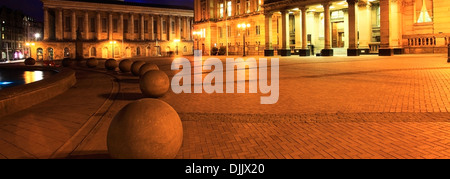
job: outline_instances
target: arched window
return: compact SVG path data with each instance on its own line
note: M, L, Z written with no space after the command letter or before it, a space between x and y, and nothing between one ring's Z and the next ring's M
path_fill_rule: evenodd
M97 56L96 49L95 47L92 47L90 51L90 56L92 57L96 57Z
M187 47L185 45L183 48L183 52L186 53L187 51Z
M138 56L140 56L141 52L140 47L137 47L136 54Z
M65 47L67 48L64 48L64 58L69 58L70 56L70 52L69 48Z
M54 52L53 48L49 47L47 50L48 58L48 60L53 60L54 56Z

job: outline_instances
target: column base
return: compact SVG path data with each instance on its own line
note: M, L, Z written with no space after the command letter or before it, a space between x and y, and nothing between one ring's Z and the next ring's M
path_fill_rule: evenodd
M402 48L394 48L393 50L395 55L399 55L404 54L404 49Z
M269 50L271 49L268 50L264 50L264 56L274 56L274 50Z
M347 56L360 56L360 52L359 49L347 49Z
M299 56L310 56L311 54L311 50L309 49L300 49L299 52Z
M278 54L281 56L291 56L291 50L289 49L280 49L279 51L278 49Z
M333 56L334 54L333 49L322 49L321 52L321 56Z
M379 52L379 56L393 56L394 52L393 53L393 49L387 48L383 48L381 49L380 47Z

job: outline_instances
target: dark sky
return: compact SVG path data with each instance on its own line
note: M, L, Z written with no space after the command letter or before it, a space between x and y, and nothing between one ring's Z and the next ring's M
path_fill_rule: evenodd
M35 18L39 21L43 21L43 17L42 4L40 0L0 0L0 6L4 5L10 8L15 9L21 10L26 14L31 16ZM147 3L156 4L163 4L174 5L185 6L193 8L193 1L195 0L126 0L124 1L131 2Z

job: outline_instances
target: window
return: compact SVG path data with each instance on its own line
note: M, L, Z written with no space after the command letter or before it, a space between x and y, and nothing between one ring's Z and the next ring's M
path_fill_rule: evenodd
M218 29L219 33L219 37L222 38L223 38L223 36L222 27L219 27Z
M102 32L105 32L103 33L107 32L107 19L106 18L102 18Z
M256 35L260 35L260 25L257 25L256 28Z
M113 19L113 32L116 33L118 32L118 20L117 19Z
M161 33L166 34L167 30L167 28L166 21L163 21L162 23L163 29L162 27L163 32Z
M77 20L78 26L78 30L81 32L83 32L84 28L83 17L78 17Z
M224 14L224 5L222 2L219 7L220 7L219 12L220 19L221 18L223 18Z
M128 26L128 20L123 20L123 31L124 33L128 33L128 28L129 24Z
M153 23L153 33L156 34L157 34L157 30L158 24L156 20L154 20Z
M237 0L236 5L236 15L240 15L240 0Z
M255 11L260 11L261 10L262 0L257 0L257 10Z
M144 33L148 33L148 22L146 19L144 22Z
M175 23L173 20L171 23L171 33L174 34L175 34Z
M134 33L139 33L139 21L138 20L134 20Z
M95 28L96 30L95 26L96 28L95 18L90 18L90 32L94 32L96 31Z
M245 6L246 10L246 13L250 13L250 1L248 0L246 0L246 8Z
M70 56L70 52L69 48L65 47L67 48L64 48L64 58L69 58Z
M417 23L421 23L432 22L433 16L433 0L417 0L415 1L416 5L415 4L416 10L415 8L416 13Z
M183 48L183 52L186 53L187 51L187 47L185 45Z
M96 57L96 48L94 47L92 47L90 51L91 52L90 55L92 57Z
M2 32L6 31L5 30L5 27L2 27Z
M2 39L5 39L5 34L2 34Z
M65 31L67 32L71 32L71 18L70 17L66 17L65 20Z
M137 47L136 55L139 56L140 56L141 52L139 51L141 51L140 48L141 47Z
M229 18L232 14L231 15L232 11L232 5L231 1L228 1L227 4L227 15Z

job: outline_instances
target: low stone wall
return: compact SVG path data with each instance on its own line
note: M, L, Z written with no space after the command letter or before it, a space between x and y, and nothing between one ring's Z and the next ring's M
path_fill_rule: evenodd
M57 71L58 73L40 81L24 85L17 86L4 89L0 91L0 117L20 111L47 100L52 98L66 91L73 86L76 82L75 71L66 68L62 69L39 67L13 66L1 66L0 69L6 69L4 68L15 69L40 70L50 70Z

